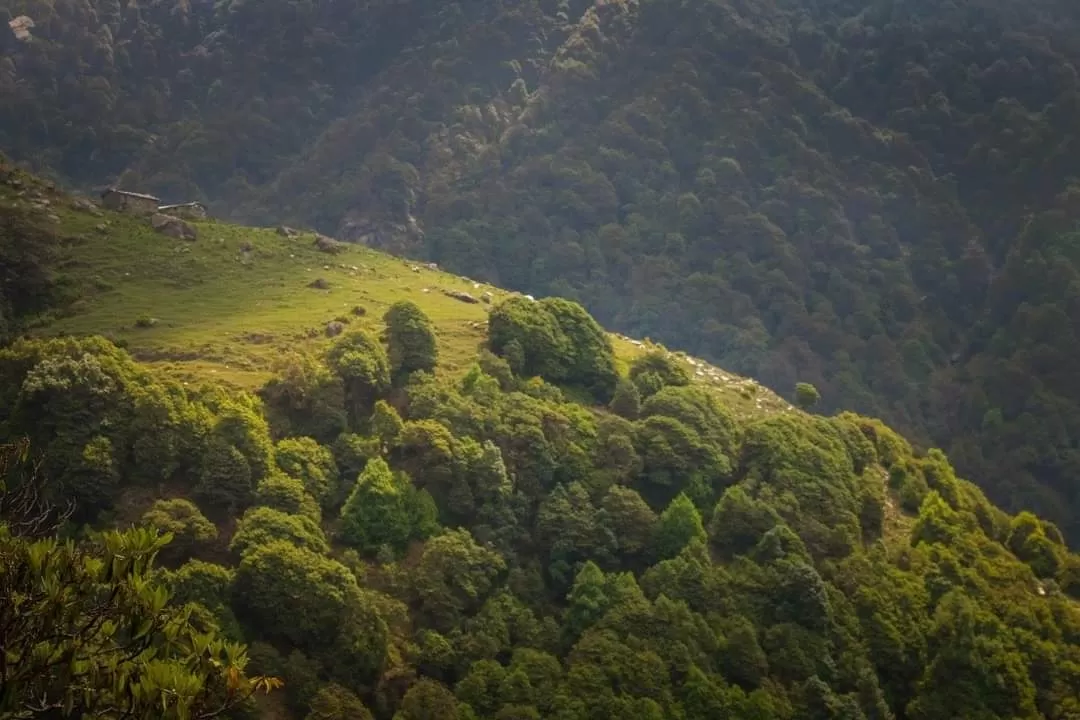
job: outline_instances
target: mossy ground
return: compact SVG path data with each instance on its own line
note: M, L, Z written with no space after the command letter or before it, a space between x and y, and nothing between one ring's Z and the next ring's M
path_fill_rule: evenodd
M339 253L320 252L311 233L286 238L272 229L243 227L210 220L196 223L197 241L177 240L155 232L145 219L93 208L38 183L32 176L19 174L21 189L0 185L0 209L28 212L63 239L59 273L77 299L63 313L39 320L32 334L101 334L121 344L145 364L184 381L214 380L253 390L271 377L275 361L290 350L319 352L331 342L324 330L335 318L352 326L381 331L383 313L396 300L411 299L430 317L438 330L441 371L454 374L469 365L485 338L488 304L471 304L448 296L445 291L462 291L477 297L490 292L494 304L512 293L430 268L424 263L397 258L357 245L343 245ZM696 379L715 388L733 410L742 417L787 409L787 403L760 385L680 355ZM653 345L613 335L619 361L627 362ZM327 290L309 286L320 278L328 284Z

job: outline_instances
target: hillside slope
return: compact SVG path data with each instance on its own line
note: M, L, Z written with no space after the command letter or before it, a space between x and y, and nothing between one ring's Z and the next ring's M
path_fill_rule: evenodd
M1078 160L1078 11L1060 0L944 3L904 1L646 0L427 3L419 1L127 4L90 0L61 0L44 6L17 0L7 12L37 15L31 43L6 37L0 72L0 144L84 186L113 179L178 200L203 198L221 215L254 223L291 222L426 260L518 291L574 298L612 329L665 342L782 389L807 380L820 387L828 409L848 407L884 417L924 445L941 444L1003 504L1040 509L1078 538L1080 392L1069 371L1080 323L1071 235L1080 211L1071 172Z
M5 167L0 218L23 242L0 245L4 268L21 263L0 287L12 338L0 345L0 465L8 482L20 472L10 444L26 438L39 457L42 497L75 502L75 521L94 527L145 525L173 534L153 581L166 586L200 632L249 644L250 672L283 678L285 689L228 716L352 720L596 718L913 720L1068 718L1080 711L1080 556L1068 552L1058 527L1029 513L1009 517L954 471L942 452L919 453L881 422L849 413L828 418L796 410L756 384L644 342L607 335L578 305L559 299L533 300L358 247L320 253L315 234L286 235L211 221L196 223L197 240L176 239L151 230L147 220L111 213ZM492 304L464 302L441 291L491 293ZM18 702L25 690L14 680L3 702ZM30 295L49 299L48 308L27 304Z

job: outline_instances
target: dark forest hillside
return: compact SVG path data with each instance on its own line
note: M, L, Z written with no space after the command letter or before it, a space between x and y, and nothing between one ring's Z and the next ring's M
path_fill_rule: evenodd
M580 301L607 326L684 348L782 390L806 380L821 389L826 409L848 408L884 417L921 444L945 446L959 468L1010 509L1035 508L1080 539L1080 387L1071 362L1080 349L1080 283L1075 233L1080 197L1073 168L1080 167L1080 9L1061 1L638 0L433 3L417 0L121 3L117 0L16 0L5 12L32 17L31 40L0 39L0 145L81 187L112 181L179 200L201 198L226 218L303 224L538 295L554 294Z

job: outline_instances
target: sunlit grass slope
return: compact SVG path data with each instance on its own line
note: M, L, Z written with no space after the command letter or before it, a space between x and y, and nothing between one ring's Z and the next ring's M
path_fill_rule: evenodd
M385 309L406 298L418 304L437 326L442 370L452 372L468 367L485 337L488 310L511 292L445 273L424 263L400 259L356 245L339 245L333 254L320 250L312 232L286 238L274 229L242 227L213 221L196 222L197 241L175 239L154 231L147 220L105 210L62 194L19 172L17 183L0 185L0 212L24 212L62 238L58 273L77 299L63 313L40 319L32 334L101 334L125 345L137 359L188 382L211 378L253 390L272 375L275 360L292 350L318 352L332 342L326 327L334 321L379 331ZM716 388L738 414L774 411L788 407L778 396L754 383L682 355L695 379ZM651 343L612 336L619 358L625 361L651 347ZM467 293L478 300L488 292L492 303L468 303L447 293Z

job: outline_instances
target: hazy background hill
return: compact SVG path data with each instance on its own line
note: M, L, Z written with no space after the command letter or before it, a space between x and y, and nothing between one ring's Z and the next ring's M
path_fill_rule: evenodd
M0 20L26 15L35 22L28 42L0 32L0 147L78 187L113 181L174 200L203 199L221 216L253 222L289 221L414 256L515 289L579 299L607 326L683 348L786 392L798 380L816 383L827 404L882 416L920 441L944 446L958 467L1009 508L1034 507L1080 539L1079 382L1074 371L1080 329L1079 140L1080 8L1050 0L945 2L722 0L609 2L367 0L127 3L110 0L17 1L0 8Z

